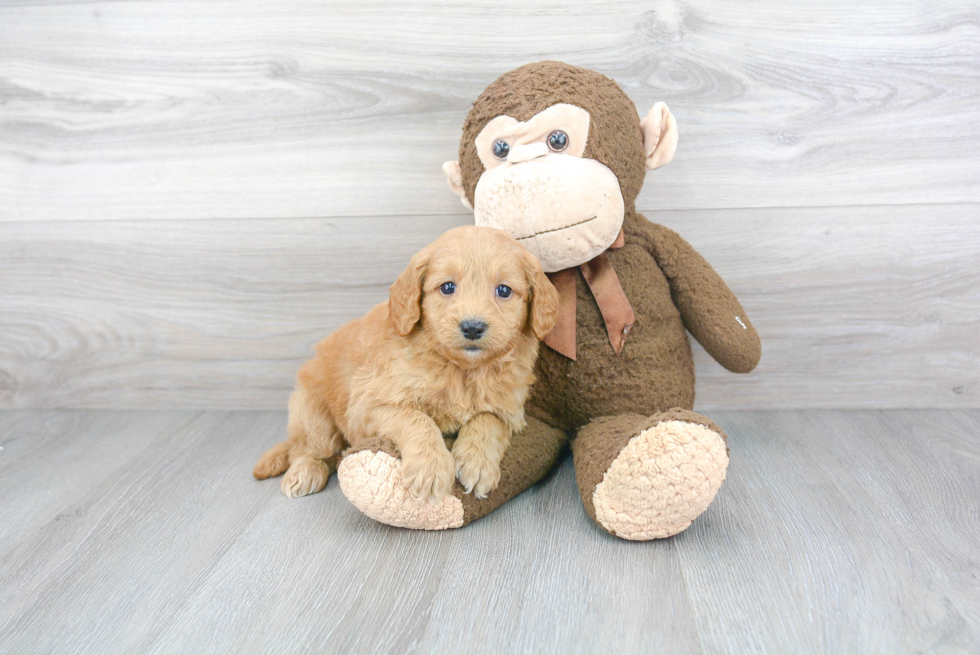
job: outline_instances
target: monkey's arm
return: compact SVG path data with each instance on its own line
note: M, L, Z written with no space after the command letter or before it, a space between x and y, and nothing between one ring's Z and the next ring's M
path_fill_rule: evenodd
M662 226L650 222L638 214L634 224L635 235L645 245L664 273L669 283L673 301L679 310L686 327L711 356L727 369L737 373L747 373L756 367L761 355L761 344L757 333L738 300L722 279L696 250L676 233Z

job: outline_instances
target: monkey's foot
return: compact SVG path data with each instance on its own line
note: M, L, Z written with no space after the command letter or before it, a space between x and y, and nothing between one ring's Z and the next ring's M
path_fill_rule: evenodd
M346 453L338 469L338 478L342 492L352 504L369 517L385 524L415 529L436 530L460 527L485 516L544 478L554 466L567 442L566 434L528 416L526 429L513 436L500 464L500 481L483 499L467 493L458 480L454 482L452 493L437 504L421 503L411 497L404 485L398 451L390 441L378 439L360 444Z
M374 520L393 526L415 529L440 530L463 526L463 505L455 495L447 495L438 503L421 502L413 498L404 484L402 474L402 463L393 444L379 441L360 450L345 455L338 469L338 478L342 492L355 507Z
M710 505L725 477L729 460L724 433L708 419L693 412L675 409L648 418L637 415L614 416L597 419L581 430L573 445L577 478L586 510L605 530L624 539L641 540L670 537L683 531Z

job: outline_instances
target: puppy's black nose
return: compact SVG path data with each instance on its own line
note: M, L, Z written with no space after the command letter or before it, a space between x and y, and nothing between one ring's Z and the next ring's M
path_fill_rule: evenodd
M480 339L487 328L487 326L485 322L473 320L465 320L460 323L460 329L466 339L473 340Z

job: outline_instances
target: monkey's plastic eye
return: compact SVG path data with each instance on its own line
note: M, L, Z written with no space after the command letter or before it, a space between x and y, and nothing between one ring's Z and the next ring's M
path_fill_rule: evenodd
M440 285L440 290L443 295L452 295L456 289L456 285L452 282L447 282Z
M560 152L564 150L568 147L568 138L566 133L561 130L555 130L548 136L548 144L551 150L556 152Z
M512 296L512 289L505 285L499 285L496 289L496 295L504 300Z
M509 153L510 147L504 140L498 140L493 143L493 153L496 158L503 160L507 157Z

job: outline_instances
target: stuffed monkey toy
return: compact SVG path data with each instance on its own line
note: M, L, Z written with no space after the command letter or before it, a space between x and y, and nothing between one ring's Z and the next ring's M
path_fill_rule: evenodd
M457 481L454 493L437 504L421 504L408 496L401 482L397 449L381 440L346 454L338 473L343 492L363 513L389 525L425 529L456 528L485 515L543 478L553 467L564 447L570 443L578 487L587 514L609 533L632 541L668 537L686 529L712 502L729 465L725 433L708 418L693 412L695 377L687 331L726 369L743 374L754 369L762 353L758 335L738 300L707 262L679 235L638 215L634 205L646 172L670 162L677 144L676 122L664 103L657 103L641 121L632 102L613 80L595 72L557 62L539 62L510 71L492 83L474 103L464 125L458 161L444 164L450 186L474 212L476 223L506 230L539 258L560 294L559 322L546 339L536 366L537 379L525 408L529 424L523 433L514 436L502 462L500 484L483 499L466 493Z

